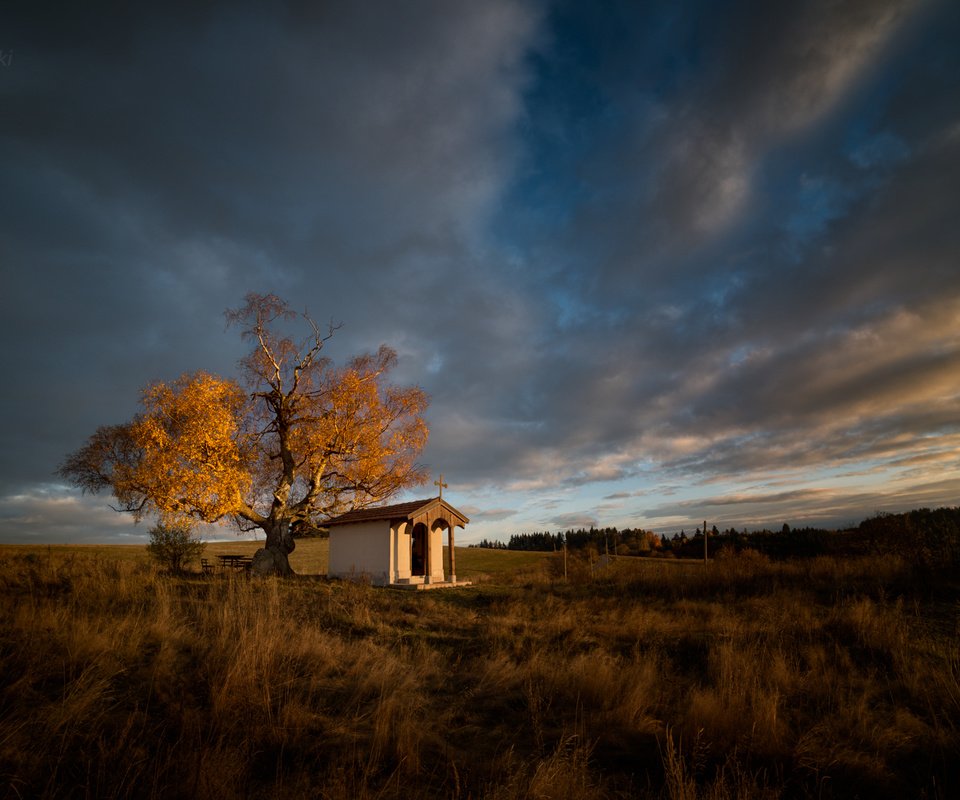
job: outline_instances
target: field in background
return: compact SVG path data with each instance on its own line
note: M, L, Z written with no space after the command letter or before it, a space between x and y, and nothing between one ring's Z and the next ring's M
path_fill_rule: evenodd
M960 756L960 591L950 578L917 575L895 557L774 563L749 552L704 566L622 559L605 568L572 558L564 581L561 558L547 554L457 549L458 575L473 574L482 581L470 589L412 592L300 576L289 580L163 575L146 560L142 547L0 547L0 797L228 797L423 798L729 798L954 797L960 793L956 764ZM304 573L324 571L326 541L300 542L294 567ZM206 554L253 551L258 543L211 543Z
M456 547L456 566L459 579L475 580L508 572L540 569L551 555L545 553L501 551ZM31 553L35 555L63 557L79 555L105 559L145 563L148 557L144 545L0 545L0 559ZM301 575L323 576L327 574L329 543L326 539L305 539L299 541L289 560L294 571ZM214 562L217 555L228 554L252 555L262 545L262 541L237 541L214 541L205 544L204 557ZM449 565L448 547L444 546L444 564ZM192 563L189 567L199 573L199 563Z

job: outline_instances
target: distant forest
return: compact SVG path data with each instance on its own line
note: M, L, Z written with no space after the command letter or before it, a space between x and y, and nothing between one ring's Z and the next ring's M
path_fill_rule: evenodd
M906 556L918 566L927 568L960 567L960 507L921 509L899 514L879 514L863 521L855 528L837 531L810 527L792 528L786 523L778 530L737 531L734 527L720 532L715 525L707 531L707 549L710 557L715 557L724 551L735 553L745 550L755 551L773 559L819 556L823 555L894 554ZM704 558L704 533L698 526L692 534L682 531L672 536L663 536L642 529L592 528L553 533L543 532L513 534L507 543L484 540L470 547L526 551L561 551L565 544L569 552L668 558Z

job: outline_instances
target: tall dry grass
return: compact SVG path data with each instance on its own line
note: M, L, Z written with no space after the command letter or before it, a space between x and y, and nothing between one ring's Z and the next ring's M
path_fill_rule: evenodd
M9 556L0 567L0 795L12 798L40 797L614 798L619 797L712 798L956 796L960 741L960 666L957 589L948 582L915 587L897 559L776 563L746 555L702 567L625 561L565 583L547 566L468 590L416 593L314 579L172 578L141 562L40 551Z

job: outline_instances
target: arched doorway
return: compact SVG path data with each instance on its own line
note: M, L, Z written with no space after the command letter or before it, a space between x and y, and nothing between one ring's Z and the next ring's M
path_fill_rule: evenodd
M427 528L425 524L421 523L417 523L413 528L411 539L411 576L425 576L426 572L427 540Z

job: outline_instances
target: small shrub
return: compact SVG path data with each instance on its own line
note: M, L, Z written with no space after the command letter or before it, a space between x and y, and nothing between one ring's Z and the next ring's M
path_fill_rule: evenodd
M182 573L186 564L201 557L205 545L196 535L190 525L186 523L159 523L149 531L150 539L147 550L150 556L162 566L174 573Z

